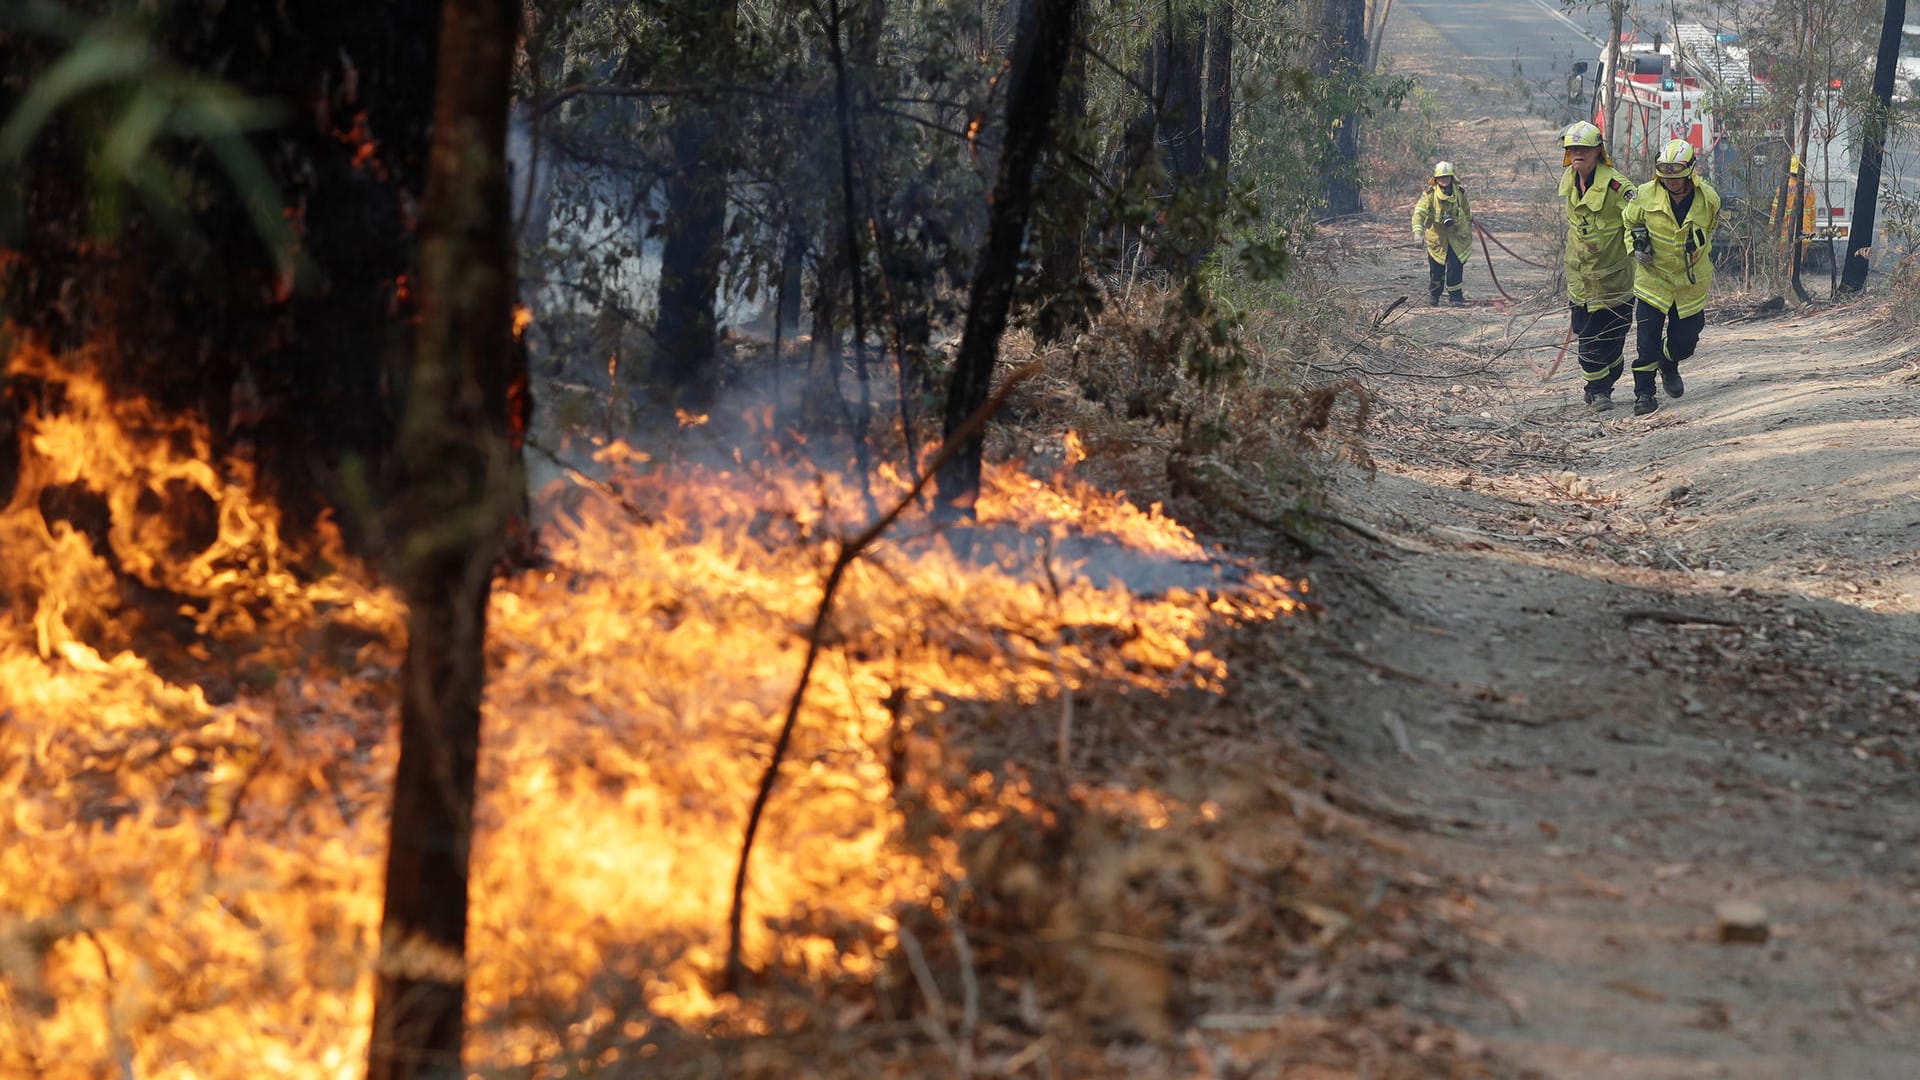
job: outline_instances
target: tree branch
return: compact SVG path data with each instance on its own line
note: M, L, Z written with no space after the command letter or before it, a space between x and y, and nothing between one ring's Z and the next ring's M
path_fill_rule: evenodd
M748 817L735 876L729 916L729 944L722 989L737 992L743 971L742 928L748 861L767 804L793 734L804 699L826 635L828 621L845 571L916 501L941 468L945 466L1003 404L1013 388L1041 370L1041 361L1033 361L1009 375L994 395L951 433L917 475L912 486L893 506L859 534L843 544L830 568L808 637L807 651L799 677Z

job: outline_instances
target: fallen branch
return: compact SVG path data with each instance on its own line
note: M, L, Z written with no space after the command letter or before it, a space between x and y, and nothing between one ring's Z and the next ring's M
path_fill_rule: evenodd
M1657 609L1633 609L1622 613L1621 617L1624 624L1630 625L1637 621L1658 622L1677 625L1693 624L1719 626L1744 629L1748 626L1744 621L1726 619L1709 616Z
M799 678L748 817L735 876L729 915L729 943L722 988L731 991L738 989L743 963L742 927L747 869L751 850L778 772L790 744L804 698L826 636L826 627L840 584L848 568L915 502L940 469L944 467L1004 403L1012 389L1037 372L1041 365L1037 360L1011 374L985 403L955 429L916 476L912 486L893 507L841 547L828 573L808 637L807 650Z

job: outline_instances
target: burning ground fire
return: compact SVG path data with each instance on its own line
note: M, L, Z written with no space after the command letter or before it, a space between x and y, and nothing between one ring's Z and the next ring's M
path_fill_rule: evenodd
M0 1076L359 1076L370 1011L404 612L336 549L293 551L243 463L211 461L205 435L24 349L9 362L10 384L27 404L18 481L0 518L0 770ZM751 1033L774 1021L710 990L725 950L728 903L744 820L797 676L835 538L858 531L872 504L845 479L772 466L667 467L619 444L601 452L602 483L552 486L540 499L550 565L498 582L493 601L470 952L471 1061L502 1067L608 1060L664 1020ZM1254 572L1137 595L1099 569L1099 560L1174 567L1211 558L1176 522L1063 478L1043 482L1004 466L990 470L978 528L994 555L962 559L910 516L851 570L749 870L745 948L751 966L820 982L869 978L893 947L897 906L936 903L960 872L951 835L1032 808L1021 790L976 771L944 786L897 760L903 723L936 729L944 701L1036 701L1098 681L1152 691L1221 685L1227 670L1195 642L1217 620L1270 620L1298 609L1296 585ZM952 822L947 839L902 843L903 804L909 797ZM880 503L906 490L902 477L882 473L873 484Z

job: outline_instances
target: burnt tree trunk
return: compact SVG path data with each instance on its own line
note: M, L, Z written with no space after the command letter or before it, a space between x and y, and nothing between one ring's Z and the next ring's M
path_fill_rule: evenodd
M690 407L704 408L711 403L716 384L715 357L718 341L717 296L725 242L730 140L722 129L724 110L708 102L692 99L674 103L669 138L673 161L664 183L665 239L662 253L651 375L659 387ZM662 9L690 57L686 78L726 77L736 23L735 5L731 4L667 4Z
M1232 124L1232 38L1234 16L1232 5L1224 5L1210 17L1207 43L1205 89L1204 155L1218 166L1221 181L1226 180L1230 155Z
M1042 249L1040 268L1046 283L1046 298L1035 316L1035 337L1043 344L1051 344L1087 327L1091 322L1093 290L1086 277L1091 177L1074 183L1066 180L1084 167L1069 154L1088 121L1087 49L1078 47L1084 26L1076 6L1074 43L1062 84L1059 110L1062 145L1051 155L1053 175L1062 182L1050 184L1044 193L1051 210L1039 227Z
M1905 20L1906 0L1886 0L1882 31L1878 47L1872 91L1875 108L1869 113L1862 143L1858 181L1855 188L1852 230L1848 239L1848 250L1839 291L1855 294L1864 288L1869 268L1868 252L1873 242L1889 118L1902 29Z
M253 192L291 232L271 246L207 136L183 137L159 144L152 155L193 188L190 211L167 224L122 192L128 213L104 231L91 215L110 193L90 180L99 119L115 116L128 83L99 87L53 118L15 164L0 167L0 243L20 257L0 261L0 305L22 333L67 357L90 345L89 360L115 389L205 419L217 454L250 451L296 530L345 491L379 494L395 428L390 393L404 355L412 221L423 179L438 26L435 0L285 0L268 17L255 5L175 5L146 32L161 64L212 79L283 109L280 126L237 138L259 160L272 190ZM65 46L0 20L0 114L8 115ZM351 541L364 538L364 500L341 516Z
M1366 57L1365 23L1365 0L1323 0L1322 33L1316 75L1349 77L1364 65ZM1341 117L1333 137L1332 155L1323 173L1328 213L1336 215L1356 214L1363 209L1358 180L1354 166L1359 157L1358 114L1349 113Z
M1206 43L1204 34L1197 32L1189 18L1177 15L1168 25L1163 69L1164 85L1162 129L1169 169L1175 187L1187 184L1200 175L1204 166L1204 118L1203 73Z
M400 437L403 505L407 508L400 578L409 607L409 642L402 673L403 696L368 1080L461 1076L468 890L488 599L494 566L524 487L512 454L509 396L516 365L511 326L513 280L504 138L520 0L446 0L442 25L442 55L419 258L420 304L415 360Z
M1003 146L989 216L988 237L970 289L967 316L946 401L944 433L948 441L964 437L963 449L949 459L937 478L938 502L947 516L970 516L979 491L983 438L978 428L962 436L963 426L987 402L1001 337L1006 325L1033 203L1033 177L1057 107L1059 86L1073 37L1077 0L1027 0L1012 59Z

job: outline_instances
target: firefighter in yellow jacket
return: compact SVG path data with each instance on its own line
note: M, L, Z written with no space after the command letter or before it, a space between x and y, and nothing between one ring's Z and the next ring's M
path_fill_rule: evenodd
M1434 167L1431 181L1413 208L1411 226L1415 234L1425 239L1429 264L1429 305L1438 305L1443 289L1450 303L1463 304L1465 300L1462 284L1463 268L1471 254L1472 232L1471 212L1464 187L1458 180L1452 162L1440 161Z
M1781 190L1776 193L1770 205L1769 220L1777 225L1780 239L1779 249L1786 252L1796 235L1803 255L1811 241L1817 228L1817 190L1804 181L1802 163L1798 155L1791 155L1789 166L1789 176ZM1799 229L1795 229L1795 209L1796 205L1799 209Z
M1571 332L1578 342L1578 359L1585 382L1584 401L1598 412L1612 408L1611 393L1623 370L1623 351L1634 308L1634 268L1622 218L1638 193L1631 181L1611 165L1598 126L1583 121L1572 124L1562 134L1564 171L1558 188L1565 204L1567 228L1564 265L1571 316Z
M1714 187L1696 175L1696 149L1685 140L1675 139L1665 144L1654 164L1655 179L1641 186L1624 216L1638 265L1634 277L1637 358L1634 364L1635 416L1653 412L1659 407L1653 390L1656 370L1667 396L1681 398L1685 387L1678 366L1694 354L1705 323L1705 306L1713 274L1710 249L1722 202Z

